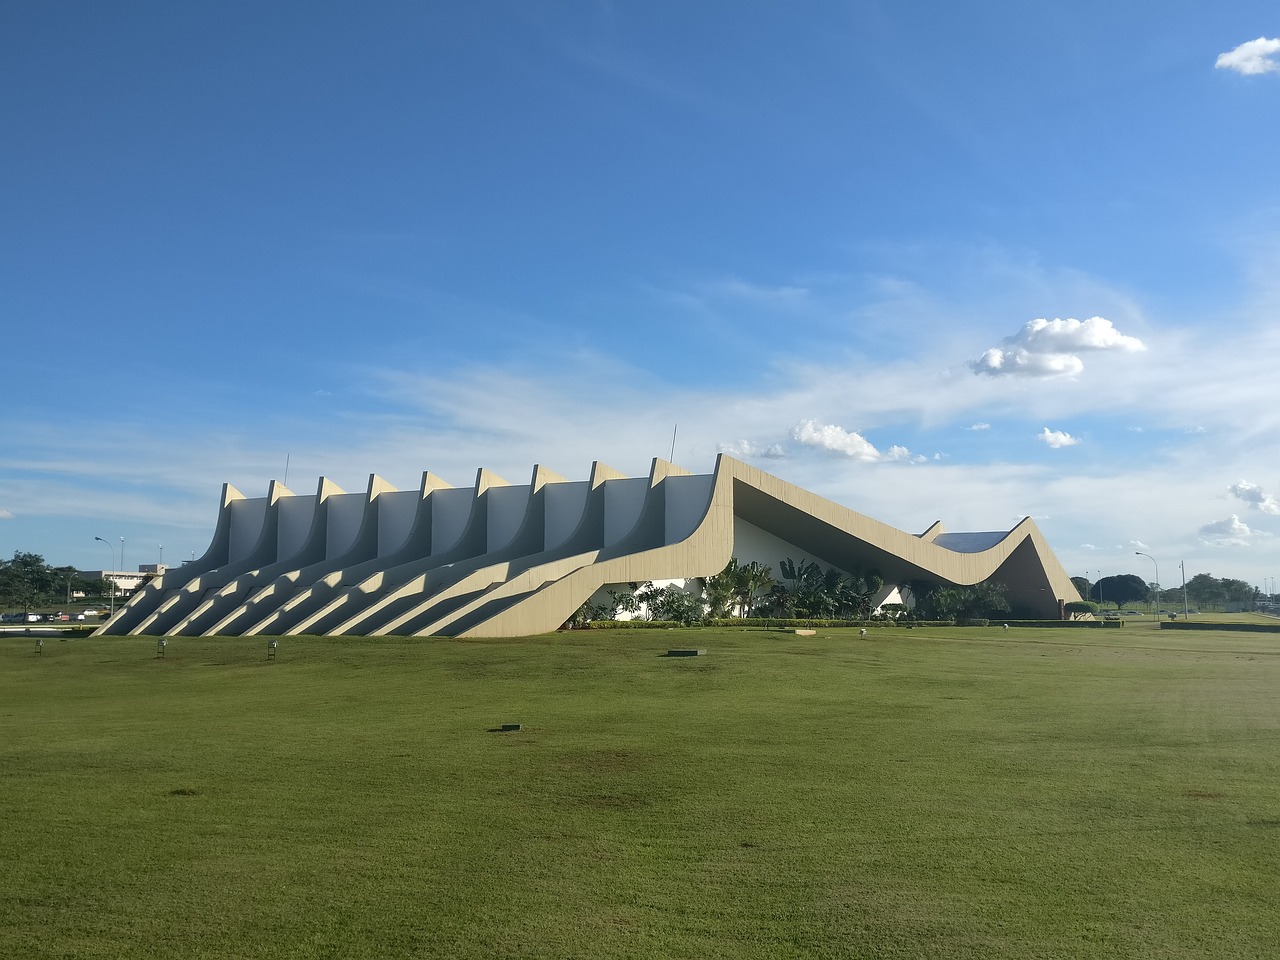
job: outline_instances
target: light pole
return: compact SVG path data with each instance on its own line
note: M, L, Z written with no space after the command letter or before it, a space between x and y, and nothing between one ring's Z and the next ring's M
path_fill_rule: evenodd
M110 586L110 606L111 612L110 616L114 615L115 580L107 579ZM95 536L95 541L101 541L109 547L113 559L112 563L113 569L116 565L115 558L115 549L113 544L103 538Z
M1185 565L1185 561L1180 561L1180 565L1182 577L1182 588L1184 603L1184 620L1188 619L1189 615L1189 609L1187 599Z
M1140 555L1152 560L1155 567L1155 572L1156 578L1155 583L1156 605L1157 609L1156 614L1158 618L1159 614L1159 606L1160 592L1158 564L1154 557L1149 554L1139 551L1135 551L1135 555Z

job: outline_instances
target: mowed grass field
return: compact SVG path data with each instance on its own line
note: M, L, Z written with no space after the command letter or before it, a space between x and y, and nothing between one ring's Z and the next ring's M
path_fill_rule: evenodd
M1280 637L1261 634L1157 631L1154 622L1107 630L1016 629L821 630L815 638L762 630L596 631L512 641L284 638L272 663L262 639L171 639L161 660L152 638L49 640L39 656L28 637L0 636L0 957L13 958L790 958L1268 958L1280 957ZM663 657L673 647L704 647L705 657Z

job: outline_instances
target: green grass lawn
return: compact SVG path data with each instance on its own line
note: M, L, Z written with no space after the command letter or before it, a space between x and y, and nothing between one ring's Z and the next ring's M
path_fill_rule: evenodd
M1115 629L941 629L821 630L815 638L758 630L587 632L528 640L476 642L285 638L269 663L264 639L171 639L161 660L151 638L48 640L39 656L28 637L0 636L0 958L522 957L1229 958L1280 957L1280 635L1158 631L1154 622ZM670 647L706 648L704 657L664 658Z

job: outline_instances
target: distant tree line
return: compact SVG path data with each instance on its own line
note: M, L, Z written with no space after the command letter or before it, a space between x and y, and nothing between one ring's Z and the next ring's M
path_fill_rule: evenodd
M16 551L11 560L0 560L0 606L10 609L28 609L56 605L67 602L71 596L99 597L105 595L108 587L105 581L83 579L73 566L49 566L39 554Z
M1156 584L1147 582L1133 573L1102 578L1093 583L1082 577L1072 577L1073 582L1084 598L1098 603L1103 609L1113 605L1117 610L1142 603L1150 609L1160 610L1181 611L1183 607L1183 586L1160 585L1158 593ZM1188 607L1200 610L1219 610L1233 604L1251 604L1262 598L1261 592L1253 585L1241 580L1226 578L1220 579L1208 574L1197 574L1186 582L1186 602Z

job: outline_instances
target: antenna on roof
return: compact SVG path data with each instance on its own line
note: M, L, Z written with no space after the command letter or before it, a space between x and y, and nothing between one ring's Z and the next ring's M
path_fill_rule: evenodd
M286 458L286 464L284 472L284 476L282 481L282 485L287 489L287 484L289 467L289 463L291 454L287 453Z
M674 462L674 452L676 440L676 435L678 427L678 422L673 425L673 432L669 462Z

